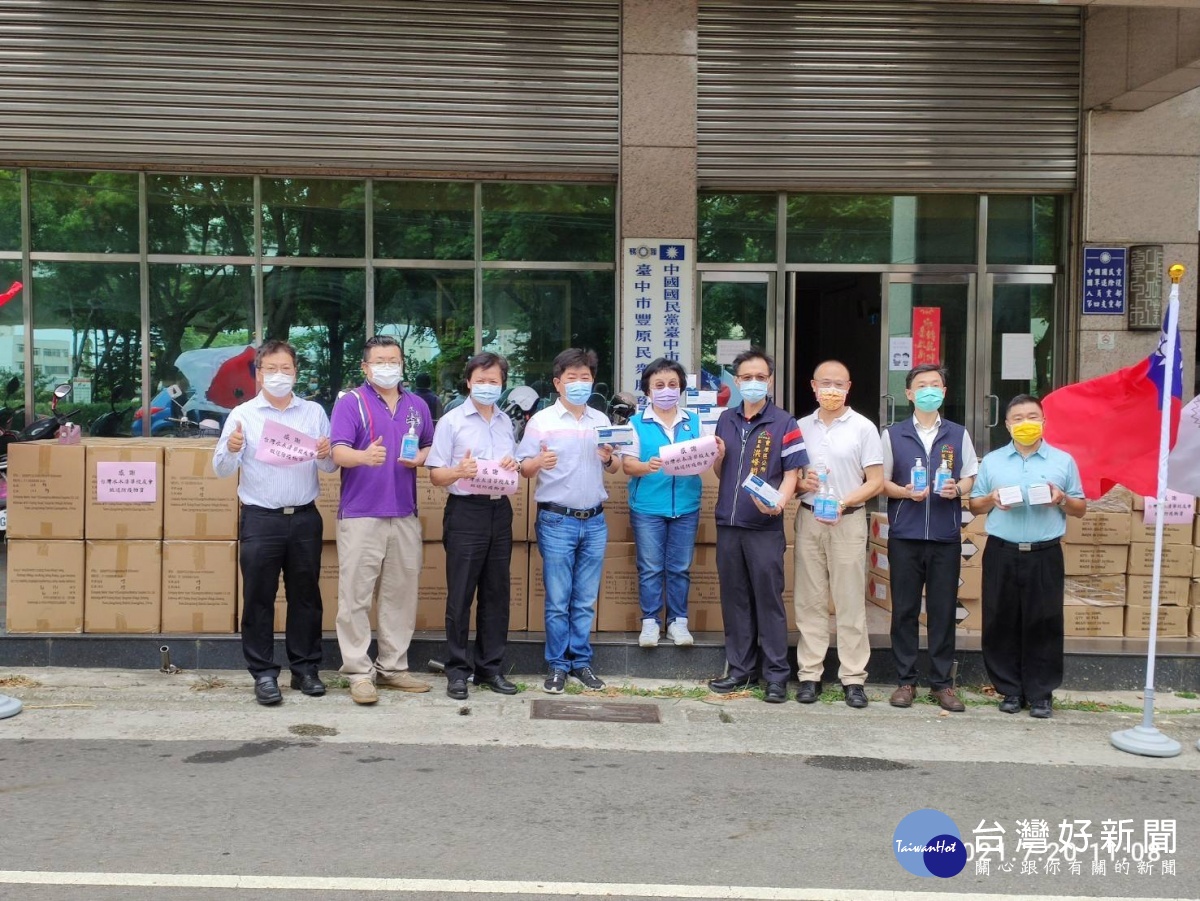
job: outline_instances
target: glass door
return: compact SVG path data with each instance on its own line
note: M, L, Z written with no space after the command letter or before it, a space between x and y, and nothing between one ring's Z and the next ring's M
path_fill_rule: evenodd
M723 405L736 403L740 400L733 383L732 362L737 353L752 346L762 348L780 359L774 348L776 330L769 314L773 308L774 273L747 271L703 271L699 273L701 286L700 325L695 338L695 358L700 361L700 389L720 391L719 402ZM783 389L777 370L776 393Z
M965 425L973 436L978 435L983 425L977 403L971 402L976 396L975 334L977 327L974 274L922 275L906 273L888 273L883 276L884 294L881 351L881 379L880 424L886 427L913 415L913 410L905 394L906 375L913 366L925 362L941 362L948 372L947 396L943 411L947 418Z

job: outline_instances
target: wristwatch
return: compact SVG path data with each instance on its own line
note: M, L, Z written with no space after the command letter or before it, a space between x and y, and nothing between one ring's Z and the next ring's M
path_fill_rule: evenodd
M1056 505L1061 508L1065 508L1068 500L1068 496L1064 493L1063 497Z

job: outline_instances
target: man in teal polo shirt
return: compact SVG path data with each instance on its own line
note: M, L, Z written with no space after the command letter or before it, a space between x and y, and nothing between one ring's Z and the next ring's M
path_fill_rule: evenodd
M1024 393L1013 398L1007 406L1006 425L1014 441L984 456L971 494L970 509L975 514L989 513L983 561L983 623L982 648L985 665L995 690L1004 697L998 707L1004 713L1017 713L1027 702L1032 718L1049 718L1052 714L1052 691L1061 684L1063 669L1063 602L1064 568L1061 543L1067 515L1081 517L1087 512L1078 467L1070 455L1042 441L1044 417L1040 401Z

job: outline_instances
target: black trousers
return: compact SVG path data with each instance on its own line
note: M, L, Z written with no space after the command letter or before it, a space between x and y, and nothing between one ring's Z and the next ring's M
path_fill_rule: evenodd
M240 532L240 562L243 586L242 647L249 671L256 678L262 675L279 675L280 667L274 663L274 607L281 571L284 579L287 604L285 646L291 672L298 675L317 673L321 660L321 640L322 600L319 587L323 527L321 515L313 505L297 508L291 515L245 504L242 509Z
M1063 672L1063 612L1064 566L1061 544L1027 552L990 538L983 551L983 623L982 648L985 665L994 688L999 694L1024 696L1029 702L1049 699L1053 691L1061 685Z
M917 681L916 663L919 649L919 618L922 602L922 590L926 593L928 652L930 662L929 683L933 691L950 687L955 644L957 593L961 562L961 546L957 543L891 538L888 543L888 556L891 569L892 606L890 635L899 685L915 685Z
M729 675L740 680L757 678L759 671L761 649L762 677L769 682L784 682L789 678L787 621L782 598L784 586L783 559L786 545L784 531L763 531L723 525L717 529L716 555Z
M443 517L443 544L445 548L447 573L446 636L448 652L446 675L448 679L465 679L474 672L477 681L500 674L507 641L510 611L510 569L512 549L512 507L508 497L495 500L481 496L452 495L448 498ZM467 657L472 602L477 595L476 634L471 664Z

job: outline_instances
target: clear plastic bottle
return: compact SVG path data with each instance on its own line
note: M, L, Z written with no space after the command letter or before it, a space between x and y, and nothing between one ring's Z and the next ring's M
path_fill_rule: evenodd
M911 471L911 482L914 491L919 492L926 490L928 486L928 470L919 456L915 461Z
M419 451L419 440L416 431L415 424L410 423L409 429L406 435L402 438L400 453L400 458L404 460L415 460Z
M939 467L936 472L934 480L934 493L940 495L944 487L952 478L952 473L947 460L943 459Z
M839 510L838 499L833 493L828 480L828 470L819 473L819 488L813 503L814 516L818 521L830 523L837 521Z

